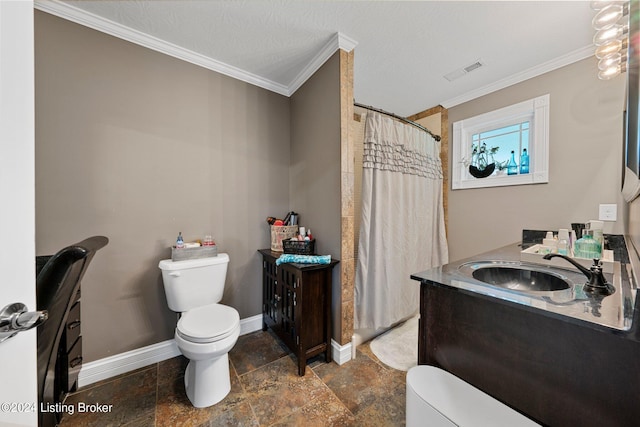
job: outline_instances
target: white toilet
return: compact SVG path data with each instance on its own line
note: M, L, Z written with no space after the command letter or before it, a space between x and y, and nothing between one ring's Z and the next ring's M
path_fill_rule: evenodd
M201 408L213 405L222 400L229 392L231 387L228 360L228 353L236 343L240 332L240 320L238 312L234 308L218 303L222 298L229 259L228 254L221 253L216 257L180 261L160 260L159 267L162 271L164 287L169 308L182 314L177 324L175 335L175 340L180 351L189 361L185 374L185 386L187 395L194 407Z
M409 370L406 377L406 427L419 427L423 426L438 427L493 427L498 426L521 427L534 427L539 425L528 418L466 382L450 373L434 366L424 365L418 365Z

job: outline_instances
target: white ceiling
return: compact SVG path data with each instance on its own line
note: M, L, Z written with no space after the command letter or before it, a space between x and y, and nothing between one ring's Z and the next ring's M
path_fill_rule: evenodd
M347 50L354 48L354 101L406 116L440 104L448 107L591 55L592 32L591 21L594 14L587 1L402 1L187 0L175 1L139 0L119 1L75 0L67 1L35 0L37 8L176 56L289 96L339 46ZM473 63L480 60L486 65L450 83L444 75Z

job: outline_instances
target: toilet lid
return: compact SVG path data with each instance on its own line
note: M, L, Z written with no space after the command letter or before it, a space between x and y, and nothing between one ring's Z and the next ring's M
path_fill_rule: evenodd
M188 341L197 342L209 342L221 340L232 334L239 325L240 320L238 312L234 308L220 304L211 304L190 310L183 314L177 324L177 333Z

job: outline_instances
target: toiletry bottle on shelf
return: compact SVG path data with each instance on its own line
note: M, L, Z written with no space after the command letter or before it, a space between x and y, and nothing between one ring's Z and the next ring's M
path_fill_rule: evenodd
M507 174L510 175L514 175L518 173L518 165L516 164L515 157L515 153L512 149L511 153L511 157L507 165Z
M524 148L521 156L520 167L520 174L528 174L529 172L529 156L527 152L527 150L528 149Z
M176 241L176 248L184 248L184 243L183 238L181 234L181 232L180 231Z
M564 239L562 239L558 241L558 249L557 253L563 255L568 256L569 254L569 248L568 241Z
M564 255L570 256L571 252L570 235L568 229L559 229L558 234L558 253Z
M558 242L557 238L554 237L553 232L550 231L546 233L546 237L543 240L541 251L543 253L557 253L558 251Z

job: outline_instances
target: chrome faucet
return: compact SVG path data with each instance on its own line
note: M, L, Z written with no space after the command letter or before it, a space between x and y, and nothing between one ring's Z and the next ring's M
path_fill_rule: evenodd
M615 289L612 285L608 283L602 271L601 263L599 259L593 259L594 262L590 269L587 269L571 258L561 254L551 253L543 256L543 259L548 260L554 257L561 257L576 267L588 278L588 282L584 286L584 291L587 292L600 295L610 295L614 293Z

